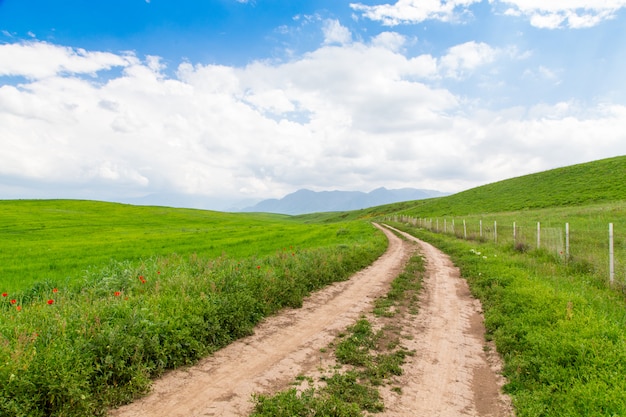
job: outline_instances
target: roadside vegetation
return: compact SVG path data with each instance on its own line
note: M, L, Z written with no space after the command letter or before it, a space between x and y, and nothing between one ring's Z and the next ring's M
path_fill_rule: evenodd
M497 348L505 363L504 374L509 381L504 390L512 396L518 417L531 416L610 416L626 415L626 320L624 296L611 288L575 263L564 264L561 259L537 249L522 254L511 245L506 247L478 241L465 241L405 225L397 224L402 229L437 246L450 256L470 285L472 292L482 302L488 339L494 340Z

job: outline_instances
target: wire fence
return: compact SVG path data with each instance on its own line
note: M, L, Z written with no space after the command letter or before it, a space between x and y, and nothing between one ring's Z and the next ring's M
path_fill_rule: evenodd
M385 220L404 223L438 233L453 235L460 239L490 242L500 245L508 245L520 252L526 252L534 250L541 250L552 254L566 263L575 263L583 270L594 274L612 284L618 283L624 286L626 282L626 233L620 234L613 223L577 225L573 228L568 221L558 225L548 222L522 220L524 221L503 222L496 220L451 218L418 218L406 215L391 215Z

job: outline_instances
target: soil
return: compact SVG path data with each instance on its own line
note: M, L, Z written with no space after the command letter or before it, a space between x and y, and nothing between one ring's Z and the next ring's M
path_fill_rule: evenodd
M393 384L401 387L401 393L390 390L382 390L386 410L377 416L485 416L502 417L514 415L509 399L500 392L504 381L500 373L501 364L495 350L485 342L480 302L471 297L467 284L447 256L430 245L407 235L405 241L399 238L387 228L377 225L389 239L388 250L369 267L355 274L347 281L336 283L313 294L305 300L302 308L286 310L262 322L251 336L239 340L188 368L170 372L155 382L149 395L133 403L111 411L110 417L154 417L247 416L253 411L253 394L271 394L290 387L298 375L318 375L320 370L332 366L330 355L321 353L342 332L359 318L372 311L372 301L388 292L390 283L402 270L407 260L417 248L426 259L426 272L417 315L397 315L403 334L403 346L416 352L403 367L404 373Z

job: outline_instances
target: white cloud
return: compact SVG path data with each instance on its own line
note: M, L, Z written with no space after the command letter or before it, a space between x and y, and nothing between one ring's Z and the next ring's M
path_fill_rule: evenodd
M167 76L159 59L152 56L143 61L129 56L75 50L44 43L17 44L23 57L21 66L0 60L4 73L29 75L32 79L17 86L0 85L0 184L15 190L35 184L62 192L67 189L89 190L93 198L106 198L162 192L180 192L213 196L279 197L298 188L370 190L379 186L394 187L412 186L452 191L537 170L626 153L626 107L606 104L589 110L570 102L517 109L494 111L467 108L462 100L439 83L444 76L460 77L500 58L502 52L483 43L469 42L450 48L444 56L421 55L409 58L402 53L406 38L390 32L375 37L371 43L329 44L289 62L258 61L244 67L182 63L174 76ZM122 65L122 73L105 79L76 76L96 71L109 65ZM34 59L42 49L41 60Z
M526 16L532 25L539 28L554 29L566 27L574 29L593 27L606 20L614 18L618 11L626 7L626 0L552 0L548 1L536 0L491 0L489 1L502 3L510 7L504 14L515 16Z
M493 4L502 4L507 8L503 14L511 16L525 16L533 26L540 28L554 29L566 27L574 29L593 27L609 19L613 19L618 11L626 7L626 0L488 0ZM430 20L437 20L446 22L459 20L463 15L470 13L469 9L471 5L482 2L484 0L398 0L394 3L375 5L367 5L360 3L351 3L350 7L367 18L376 21L380 21L383 25L392 26L403 24L415 24Z
M13 43L0 45L0 75L19 76L34 79L39 79L56 75L60 73L83 74L95 75L98 71L105 70L115 67L123 67L128 65L135 59L130 56L122 56L110 53L100 52L89 52L83 49L66 48L43 42L30 42L28 43Z
M352 39L352 35L348 28L342 26L338 20L332 19L331 21L330 19L325 21L323 28L324 38L324 44L347 44L351 43Z
M453 78L460 78L466 73L474 70L481 66L491 63L495 60L499 52L498 50L484 43L479 43L471 41L449 48L448 53L440 59L440 66L442 71L445 76Z
M375 21L379 21L383 24L389 26L395 26L401 24L414 24L429 20L452 21L457 20L459 16L465 13L470 5L481 2L483 0L397 0L396 4L386 4L371 6L358 3L351 3L350 6L353 10L361 12L367 18Z

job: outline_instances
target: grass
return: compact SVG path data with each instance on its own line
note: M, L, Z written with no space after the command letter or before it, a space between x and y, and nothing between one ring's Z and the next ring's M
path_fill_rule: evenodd
M26 200L22 201L0 201L0 291L13 292L27 288L39 282L49 281L58 285L68 283L82 276L85 270L104 266L111 260L136 262L146 258L176 254L183 256L195 254L204 257L218 257L224 255L235 258L267 255L286 247L306 248L347 244L369 238L371 226L364 222L317 224L306 224L284 215L254 214L234 214L197 210L175 209L160 207L138 206L88 201L58 200Z
M284 307L298 307L309 292L335 281L343 279L372 262L385 249L385 239L376 234L377 238L365 243L344 247L301 250L294 252L282 251L274 255L244 259L184 257L176 256L147 259L137 265L127 262L116 262L87 276L79 289L38 286L13 305L6 300L0 306L0 380L7 381L0 386L0 415L23 416L69 416L104 415L109 407L129 401L146 392L150 385L150 379L168 369L193 363L199 358L249 333L260 319Z
M384 404L378 388L386 384L393 384L393 378L402 374L402 367L407 356L413 354L400 345L398 329L393 326L384 326L375 332L372 322L363 316L353 325L340 334L337 340L328 348L333 349L338 363L342 366L341 370L335 370L331 376L322 376L321 386L302 389L292 388L274 395L255 395L255 408L250 417L307 417L320 416L353 417L384 411ZM404 270L392 283L392 288L387 295L376 300L375 316L381 321L388 321L396 314L389 314L391 307L395 312L415 313L415 298L421 287L422 275L424 271L423 259L416 255L411 258ZM389 389L401 396L401 388L396 386ZM297 379L298 383L312 379L301 375Z
M284 307L299 307L307 294L332 282L343 279L374 261L385 250L387 242L382 233L366 222L338 223L323 225L303 224L284 216L260 215L242 215L151 207L136 207L105 203L66 201L21 201L0 203L7 216L2 217L2 276L0 292L0 409L0 416L68 416L105 415L110 407L130 401L147 392L152 378L169 369L189 364L240 337L249 334L258 321Z
M305 293L371 263L385 248L385 240L367 221L388 216L455 220L455 232L445 236L410 227L412 233L432 242L450 254L483 304L488 334L505 360L505 371L518 416L626 415L626 304L624 299L626 231L626 157L622 156L507 180L442 198L394 204L350 212L294 216L233 214L79 201L0 201L0 365L0 416L64 416L103 415L109 406L131 400L149 389L150 378L170 368L194 362L197 358L247 333L261 317L285 306L297 306ZM360 415L369 407L361 395L376 400L372 390L381 379L367 367L393 369L394 362L379 366L370 351L353 370L328 379L331 390L289 391L282 400L264 399L267 415L314 415ZM537 221L557 236L566 221L572 229L571 258L565 259L552 246L533 247L533 233ZM618 285L611 289L606 284L606 241L608 221L615 224ZM382 317L395 315L395 301L390 297L376 305ZM469 224L471 241L456 240L463 219ZM495 219L498 225L498 246L488 227ZM520 242L512 243L512 221L517 222ZM476 221L485 223L485 237L478 236ZM342 391L355 400L340 399ZM371 341L368 333L358 340Z
M626 415L626 302L626 184L623 180L626 169L626 157L622 156L511 179L473 189L448 197L389 205L366 210L363 216L398 220L396 226L434 244L449 254L461 270L475 296L482 300L489 339L493 339L505 362L506 390L512 396L518 416L609 416ZM608 286L608 223L614 223L615 234L616 282ZM564 228L567 222L570 227L570 257L565 256ZM536 244L537 222L541 222L541 247ZM517 240L513 242L513 221L517 227ZM464 219L467 227L467 241L463 229ZM482 237L479 228L480 220L483 225Z
M560 259L543 250L531 250L523 254L508 246L495 245L491 242L467 241L409 226L398 224L397 226L436 245L450 255L470 285L472 292L483 304L488 339L494 339L498 351L505 361L505 375L509 381L504 390L512 396L518 417L531 416L609 416L626 415L626 316L623 296L597 280L590 274L563 263Z
M560 258L562 262L571 264L587 270L599 281L609 283L609 222L614 224L615 286L623 290L626 283L626 201L609 203L582 206L547 208L534 210L481 214L456 217L410 219L409 221L435 231L439 223L439 232L444 233L444 221L447 234L475 241L496 242L503 246L516 246L520 251L537 250L537 223L540 223L540 248L544 249L552 255ZM569 226L569 256L567 256L566 239L566 222ZM515 239L512 231L515 222ZM482 220L482 236L479 228ZM400 220L402 216L389 216L396 217ZM466 226L464 231L463 222Z
M406 213L428 213L430 217L456 216L475 214L520 211L547 208L582 206L601 203L609 203L626 199L626 183L622 180L626 175L626 156L619 156L589 163L574 165L510 179L478 187L445 197L405 203L398 206L386 206L386 212L395 211Z

